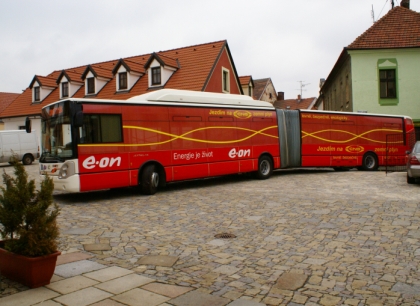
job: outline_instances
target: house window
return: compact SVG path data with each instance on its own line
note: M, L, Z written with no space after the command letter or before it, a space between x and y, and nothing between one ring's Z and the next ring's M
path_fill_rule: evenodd
M87 78L87 94L94 94L95 92L95 81L93 77L89 78Z
M396 88L395 69L388 69L384 70L380 70L379 72L380 78L380 97L381 99L388 98L396 98Z
M227 93L230 92L229 75L229 70L222 68L222 91Z
M248 95L251 96L252 96L252 88L250 85L248 88Z
M119 79L119 90L124 90L128 88L127 77L127 72L122 72L117 76L119 76L118 81Z
M160 85L161 83L161 67L154 67L151 69L152 73L152 85Z
M64 82L61 84L62 88L62 97L64 98L69 96L69 91L68 91L69 89L68 82Z
M40 88L41 87L37 86L33 88L34 90L34 100L35 102L39 102L40 100Z
M383 106L392 105L397 105L399 101L398 100L398 64L396 58L389 58L387 59L379 59L377 63L378 83L378 92L379 104Z

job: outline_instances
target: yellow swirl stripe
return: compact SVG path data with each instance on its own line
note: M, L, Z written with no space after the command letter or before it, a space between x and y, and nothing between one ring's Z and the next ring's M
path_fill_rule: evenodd
M145 131L167 136L172 138L161 142L147 143L123 144L109 144L111 143L103 144L79 144L79 146L87 146L91 147L110 146L110 147L123 146L127 147L132 146L144 146L159 145L167 143L174 141L178 139L187 140L194 142L206 143L215 144L225 144L242 142L251 138L257 135L262 135L273 138L278 139L278 137L263 132L273 129L277 129L277 126L272 126L264 128L258 131L253 130L245 128L238 127L220 126L206 127L195 129L181 135L176 135L169 133L149 128L136 126L123 126L123 128L128 129L133 129ZM236 139L223 141L215 141L199 139L192 138L186 136L198 131L207 130L211 129L233 129L247 131L251 133L251 134L247 136L240 139Z
M402 133L402 131L401 130L389 129L375 129L367 131L359 135L343 130L328 129L326 130L322 130L311 133L308 133L304 131L302 131L303 137L302 135L302 139L306 137L310 137L318 139L326 142L335 143L346 143L354 140L359 138L378 143L386 143L386 141L381 141L369 138L363 136L369 133L378 132L385 132ZM355 137L348 138L350 139L340 141L327 139L322 137L316 136L316 134L324 133L326 132L337 132L345 134L348 134Z

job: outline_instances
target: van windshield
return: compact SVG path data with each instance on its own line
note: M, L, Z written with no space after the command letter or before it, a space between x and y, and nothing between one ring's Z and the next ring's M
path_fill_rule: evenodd
M42 132L41 140L42 154L39 161L43 162L61 162L74 157L74 147L72 141L71 126L68 108L69 104L65 102L52 105L43 109L42 114L42 120L41 122Z

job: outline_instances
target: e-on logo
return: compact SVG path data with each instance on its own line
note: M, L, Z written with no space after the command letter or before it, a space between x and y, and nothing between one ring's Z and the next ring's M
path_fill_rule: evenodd
M84 160L82 164L84 168L88 169L92 169L96 167L97 164L100 168L112 167L115 163L117 165L115 166L120 166L121 162L121 157L114 157L108 158L110 157L104 157L97 161L96 160L94 156L90 156Z
M230 158L240 157L238 158L245 157L250 157L250 149L243 150L243 149L238 150L238 151L234 148L230 150L228 154Z

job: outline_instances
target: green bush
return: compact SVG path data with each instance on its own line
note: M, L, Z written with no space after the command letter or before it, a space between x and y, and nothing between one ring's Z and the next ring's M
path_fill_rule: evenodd
M35 191L35 184L34 180L28 181L28 175L23 165L18 160L16 156L13 156L10 163L14 166L14 178L4 172L3 177L5 187L1 186L2 194L0 197L0 231L1 235L4 240L4 248L13 253L31 257L34 257L51 254L57 251L57 240L59 232L56 220L60 211L52 196L54 186L52 179L47 176L41 183L41 187L39 191Z

